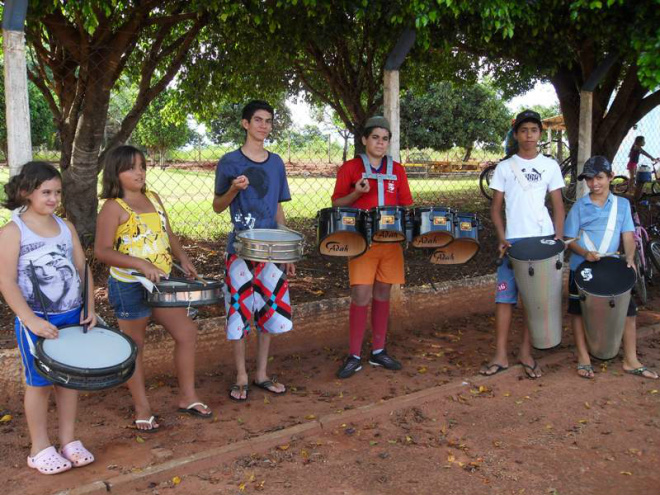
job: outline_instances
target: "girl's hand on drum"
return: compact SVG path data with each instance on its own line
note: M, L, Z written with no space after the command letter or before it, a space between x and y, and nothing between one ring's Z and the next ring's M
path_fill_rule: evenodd
M84 318L84 315L81 311L80 324L83 325L88 325L89 328L92 328L96 326L97 322L97 318L95 312L96 311L91 310L88 315L87 318Z
M146 278L155 283L159 283L161 278L167 276L164 272L151 263L145 260L142 260L140 271L144 274Z
M249 186L249 182L248 178L244 175L240 175L233 180L231 184L232 187L239 190L245 190Z
M58 328L50 323L44 319L35 316L35 320L26 321L25 324L30 331L36 335L48 339L54 339L58 337L59 333Z
M600 256L598 252L591 251L587 251L585 255L585 260L592 262L596 262L600 260Z
M287 277L295 277L296 272L294 263L286 263L284 264L285 272Z
M355 191L360 193L361 194L368 193L370 190L369 181L366 179L362 179L355 183Z

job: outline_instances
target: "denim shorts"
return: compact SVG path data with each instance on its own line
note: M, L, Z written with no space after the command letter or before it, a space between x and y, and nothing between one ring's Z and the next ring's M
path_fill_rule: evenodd
M108 295L109 301L114 310L117 320L135 320L150 316L152 312L151 308L145 303L145 290L141 283L137 282L125 282L119 281L112 277L108 278Z
M15 331L18 347L22 362L27 386L42 387L54 385L51 381L45 378L38 373L34 364L34 358L30 346L30 342L35 345L39 337L22 324L21 320L15 317ZM49 322L59 328L69 325L74 325L79 324L80 320L81 308L77 308L67 312L58 314L49 314ZM36 315L43 318L42 314L34 312Z

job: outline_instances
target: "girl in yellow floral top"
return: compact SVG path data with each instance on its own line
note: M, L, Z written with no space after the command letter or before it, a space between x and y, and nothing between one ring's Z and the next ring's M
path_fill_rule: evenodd
M121 146L109 152L105 160L101 198L107 199L98 216L95 246L96 258L111 266L108 284L109 300L114 309L120 329L134 339L139 349L135 372L128 384L135 406L135 425L139 430L154 431L160 427L152 411L146 395L143 362L143 349L147 325L150 315L168 331L175 341L174 359L180 390L178 401L178 411L202 418L212 418L212 411L199 400L195 387L195 350L197 326L187 315L186 308L151 308L145 304L144 287L130 272L140 272L156 284L171 271L173 257L178 259L189 277L194 277L197 273L171 229L162 203L158 195L146 189L146 161L142 152L131 146Z

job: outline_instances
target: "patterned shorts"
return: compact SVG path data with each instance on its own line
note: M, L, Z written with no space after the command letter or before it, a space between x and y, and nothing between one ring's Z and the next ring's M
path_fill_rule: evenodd
M250 328L250 320L253 319L256 326L260 331L275 334L288 332L292 329L291 306L287 280L284 272L275 264L271 262L266 263L254 262L240 258L234 254L226 254L226 280L224 297L226 312L226 328L228 340L239 340L247 334Z

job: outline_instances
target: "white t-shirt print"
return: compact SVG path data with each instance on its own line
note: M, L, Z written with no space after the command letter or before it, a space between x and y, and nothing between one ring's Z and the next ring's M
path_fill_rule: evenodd
M521 238L550 235L554 233L554 227L549 212L545 205L546 193L565 187L559 166L554 160L540 154L530 160L522 158L516 155L499 163L496 168L490 183L491 189L503 192L505 201L506 225L505 235L507 239ZM526 192L517 179L510 166L513 159L529 183L529 188Z

